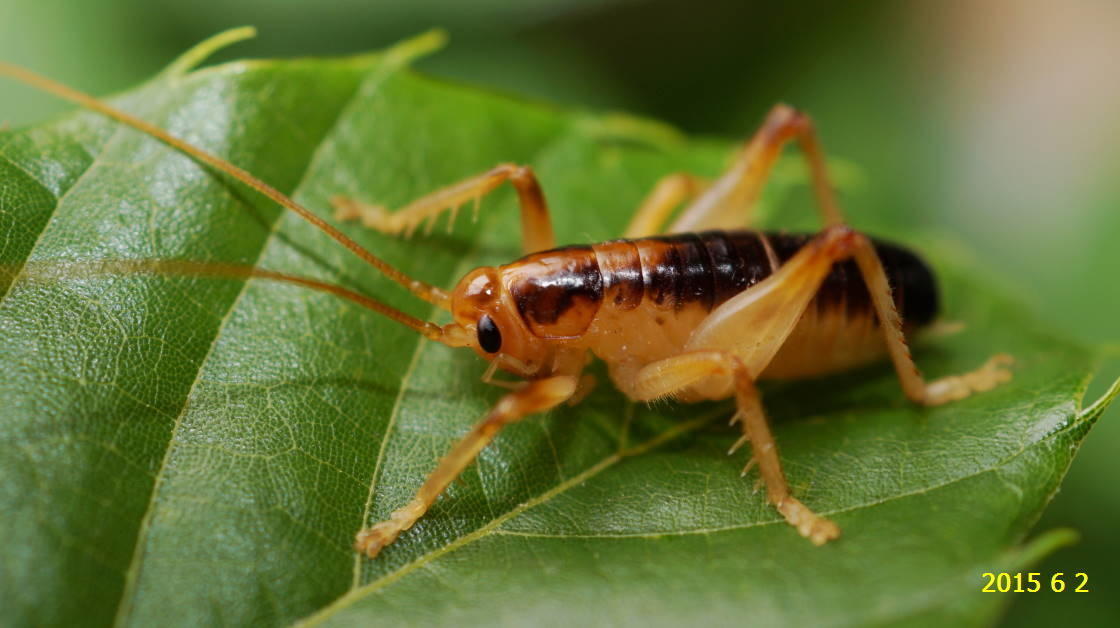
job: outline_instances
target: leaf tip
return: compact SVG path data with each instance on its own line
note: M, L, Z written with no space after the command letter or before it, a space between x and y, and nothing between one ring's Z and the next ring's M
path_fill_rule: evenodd
M1078 420L1080 422L1095 422L1100 416L1120 394L1120 377L1118 377L1102 395L1094 402L1082 411Z
M616 112L605 114L585 117L580 120L580 128L589 135L601 141L627 141L641 143L665 151L669 151L682 145L684 141L684 134L670 124L630 114Z
M1060 549L1074 545L1080 540L1080 534L1072 528L1055 528L1042 533L1014 550L1009 562L1010 568L1020 568L1039 563L1043 559Z
M389 48L386 52L386 56L395 62L403 65L441 49L445 46L448 40L448 32L441 28L434 28L413 37L403 40Z
M254 26L242 26L223 31L204 40L191 48L181 55L164 70L163 75L176 76L189 71L197 66L218 51L235 43L256 37L257 31Z

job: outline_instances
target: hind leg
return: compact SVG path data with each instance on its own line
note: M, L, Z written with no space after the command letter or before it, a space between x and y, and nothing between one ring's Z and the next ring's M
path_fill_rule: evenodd
M924 379L914 360L902 329L902 320L898 312L882 263L871 242L866 236L859 235L856 240L853 255L869 292L882 330L889 355L904 393L913 402L929 406L934 406L965 398L975 393L989 390L1012 379L1012 374L1008 367L1014 362L1010 355L1000 353L991 357L977 369L963 374L947 376L928 382Z
M731 226L749 212L784 144L793 138L797 140L809 166L814 191L825 227L841 225L845 222L830 185L822 146L808 116L784 105L777 105L770 112L761 128L749 142L734 165L688 208L669 230L682 231ZM852 253L870 293L891 359L902 388L910 400L925 405L937 405L969 396L973 393L988 390L1010 379L1011 374L1007 367L1013 360L1006 354L996 354L974 371L926 382L912 358L887 278L875 248L865 236L858 235Z
M769 428L754 381L772 360L802 315L834 263L849 256L857 235L845 226L827 228L772 275L713 310L698 327L682 353L646 365L626 377L616 378L616 384L630 397L637 400L650 400L673 395L701 399L718 399L734 395L738 408L737 417L746 437L749 441L771 504L804 536L817 545L839 536L839 530L834 523L818 515L792 495L782 469L777 447Z

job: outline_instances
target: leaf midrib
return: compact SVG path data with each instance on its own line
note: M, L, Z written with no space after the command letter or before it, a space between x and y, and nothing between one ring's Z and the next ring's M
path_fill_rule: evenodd
M417 342L407 369L401 379L391 412L383 434L371 477L369 489L363 510L362 519L359 523L359 529L368 525L377 485L380 477L380 471L391 435L394 430L399 413L408 388L408 384L412 377L426 343L421 340ZM355 590L361 586L361 582L363 559L362 554L355 551L352 580L350 590Z
M425 347L427 343L419 337L408 367L402 378L384 433L372 473L369 490L363 511L362 519L356 529L361 529L368 525L382 465L392 435L411 379ZM481 249L481 240L476 238L467 254L463 256L463 261L455 267L453 276L464 276L471 267L472 260L476 259ZM350 589L335 601L341 600L351 593L367 585L361 585L362 567L366 560L362 554L355 551L352 582ZM557 136L546 142L528 159L532 163L540 163L542 155L546 154L554 147L556 142L566 136L564 132L560 132ZM427 318L430 319L441 310L432 306ZM486 223L496 220L493 213L486 216ZM567 125L568 132L577 128L573 125ZM454 216L450 219L453 225Z
M850 513L891 503L895 501L932 493L980 476L997 471L1029 451L1050 440L1079 426L1078 414L1074 414L1069 422L1060 429L1050 433L1037 440L1031 441L1009 455L981 468L953 477L948 480L919 487L908 491L892 494L885 497L835 509L817 511L822 515L831 517L836 515ZM602 534L555 534L507 530L494 530L495 535L548 539L652 539L669 537L714 534L756 528L785 523L785 519L775 516L766 520L706 528L682 529L634 533Z
M156 508L159 491L165 478L165 472L174 450L178 431L189 408L189 404L213 351L222 337L227 323L245 294L251 280L245 280L224 314L204 357L199 362L195 376L184 397L183 403L170 432L167 445L150 492L149 501L141 520L129 567L125 574L125 580L113 625L120 626L126 624L135 604L136 589L143 566L144 546ZM379 64L370 70L369 74L358 81L350 95L338 109L336 117L315 147L290 195L296 198L321 156L323 148L341 120L345 118L354 102L373 81L383 82L404 68L399 66ZM263 239L253 264L257 267L290 213L282 209L273 221L267 236ZM242 67L239 63L231 63L221 67L224 71L236 72Z
M574 476L554 486L550 489L492 519L479 528L411 561L371 582L357 589L353 589L310 616L295 622L294 626L313 626L321 623L358 600L396 582L416 570L462 547L489 535L500 525L539 505L547 502L570 489L586 482L624 459L644 453L683 435L703 427L725 413L721 410L708 415L682 423L636 446L618 450Z

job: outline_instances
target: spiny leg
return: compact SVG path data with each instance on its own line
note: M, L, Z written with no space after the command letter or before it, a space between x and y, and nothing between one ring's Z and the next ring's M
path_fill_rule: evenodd
M622 389L635 399L650 399L686 391L700 398L723 398L732 386L738 402L738 419L751 446L771 503L805 536L818 545L838 535L838 529L789 495L789 490L753 383L755 378L766 369L801 317L833 265L852 256L872 264L872 278L868 283L885 330L896 332L887 339L909 397L923 403L939 403L995 384L1006 376L996 363L972 374L926 384L915 369L906 348L886 277L868 239L842 224L828 227L767 278L719 306L696 328L682 355L646 365L630 382L623 382ZM900 347L906 361L896 360ZM909 380L900 365L909 366ZM879 308L885 303L889 307L884 314ZM734 376L729 382L726 373Z
M785 142L796 137L809 166L813 188L825 226L843 225L844 221L828 177L824 151L810 117L780 103L772 109L763 125L750 141L734 165L702 196L686 210L669 231L678 231L725 226L734 219L734 212L748 213ZM996 354L974 371L926 383L912 358L886 276L874 247L866 237L859 236L854 256L870 292L885 338L889 354L905 394L913 401L927 405L936 405L966 397L975 392L988 390L1010 379L1012 374L1005 368L1013 361L1007 354Z
M815 544L820 545L839 536L840 530L833 522L816 514L792 495L781 465L776 443L770 430L754 380L743 361L733 354L721 351L695 351L662 360L648 365L639 371L633 383L633 393L637 399L650 400L675 394L703 380L714 378L729 378L736 400L738 421L753 450L753 461L757 463L765 487L768 500L800 534Z
M949 376L930 382L925 381L914 361L902 329L902 322L880 259L871 241L863 235L857 235L853 254L871 296L884 336L889 354L905 394L914 402L926 405L939 405L950 401L962 399L974 393L988 390L1011 379L1012 375L1007 368L1013 361L1008 354L995 354L976 370L959 375ZM806 115L779 104L773 109L768 122L775 118L778 129L787 129L796 136L810 168L813 188L824 223L828 226L845 224L828 177L824 151L810 118Z
M438 215L446 211L451 211L450 223L454 221L455 214L461 205L468 202L478 204L481 198L507 181L517 190L521 211L523 246L526 254L555 247L554 235L547 206L540 184L531 168L514 164L501 164L486 172L432 192L395 211L391 211L382 206L369 204L340 196L332 198L336 220L360 219L364 225L384 233L411 235L424 220L434 221Z
M685 350L723 350L737 355L746 365L753 378L757 376L767 367L794 329L835 263L851 256L859 235L847 226L838 225L827 228L807 243L793 256L766 278L718 306L694 329Z
M1013 376L1008 368L1013 362L1011 356L1002 353L994 355L976 370L959 375L948 376L929 382L925 380L914 361L902 329L902 320L897 310L890 286L881 262L870 239L858 234L853 255L869 292L882 329L889 354L904 393L913 402L929 406L941 405L947 402L962 399L976 392L986 391L1010 380Z
M716 399L735 394L738 407L738 421L751 444L769 500L802 535L819 544L839 535L839 529L831 522L815 514L791 494L782 470L773 437L769 430L754 381L770 362L795 326L835 262L850 255L857 235L845 226L834 226L822 232L769 277L729 300L712 311L697 328L682 354L646 365L630 376L616 380L620 388L633 399L649 400L672 395Z
M824 153L809 117L785 105L779 104L771 109L762 125L740 153L731 167L694 201L668 229L669 233L676 233L714 229L740 228L750 223L751 211L785 143L792 139L797 139L808 164L814 190L826 225L839 224L842 219L827 177Z
M640 238L660 233L672 210L685 201L694 198L705 187L701 179L686 173L674 173L661 178L654 186L633 216L623 235L624 238Z
M483 419L445 455L409 503L393 512L387 520L358 532L354 548L372 558L424 515L439 496L463 471L492 440L504 426L516 422L529 415L545 411L562 403L575 395L580 378L573 376L556 376L529 382L522 387L505 395Z

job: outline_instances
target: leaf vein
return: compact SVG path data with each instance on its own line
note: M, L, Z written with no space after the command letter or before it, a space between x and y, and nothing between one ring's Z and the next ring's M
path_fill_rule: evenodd
M176 442L178 432L190 406L189 401L202 378L206 365L223 334L224 329L247 291L249 280L243 282L240 290L224 314L206 354L200 362L196 375L184 399L183 406L173 424L165 453L153 483L148 505L142 518L129 568L125 575L125 582L113 626L119 626L125 623L132 609L144 555L143 549L156 508L156 504ZM259 264L261 258L268 250L289 213L282 210L277 214L267 237L263 240L254 265ZM294 188L293 195L297 194L317 162L324 143L322 140L309 159L299 180ZM339 109L335 120L330 128L334 128L352 103L367 86L363 80ZM376 66L368 79L374 87L380 82L371 79L384 79L384 66ZM331 130L324 134L324 139L330 136Z
M426 343L418 341L409 364L401 380L399 389L384 432L374 467L360 525L366 526L370 516L376 488L380 475L380 470L389 441L394 429L407 388ZM360 586L363 561L361 555L355 551L351 590Z
M414 560L372 582L357 589L353 589L316 613L297 622L294 626L309 626L318 625L349 605L396 582L410 573L431 563L441 557L491 534L502 524L537 506L547 502L570 489L585 482L626 458L644 453L678 437L698 429L725 413L722 411L684 422L632 448L609 455L580 473L493 519L476 530Z
M98 164L100 159L107 153L109 148L120 137L121 129L116 129L97 155L92 156L91 160L65 191L56 198L55 204L48 219L44 221L41 229L34 242L23 259L17 272L12 276L11 280L0 295L0 303L5 300L23 273L27 263L42 240L47 231L49 226L61 207L72 191L80 185L86 176L90 174ZM14 167L24 172L38 185L49 192L45 185L29 172L6 155L0 153L5 160Z
M378 453L373 472L360 526L364 527L368 524L372 510L373 502L385 453L402 406L408 383L413 376L424 346L428 344L418 337L417 346L405 374L402 379ZM355 552L351 588L344 597L361 586L362 567L365 561L361 554ZM478 240L473 243L471 250L464 256L463 260L470 260L476 257L480 248ZM547 152L553 143L547 141L536 153L537 157ZM459 265L459 277L464 273L469 262ZM485 491L485 480L479 471L479 478ZM428 318L439 309L433 307ZM487 499L485 503L489 506L491 500ZM479 469L475 464L475 473ZM453 225L453 219L448 223Z
M1071 416L1071 421L1062 429L1030 442L1018 450L989 466L939 483L927 485L914 490L894 494L887 497L841 508L818 511L823 515L831 516L848 513L934 492L986 474L999 472L1028 451L1077 427L1076 414ZM580 539L604 539L655 538L714 534L786 523L784 519L776 516L767 520L707 528L698 528L687 530L679 529L668 531L610 534L554 534L513 530L495 530L495 534L506 536L561 539L565 538Z

